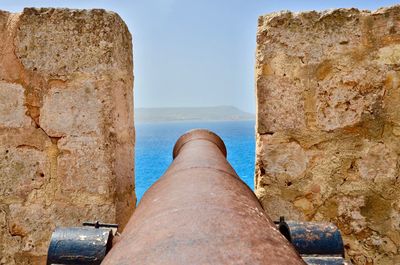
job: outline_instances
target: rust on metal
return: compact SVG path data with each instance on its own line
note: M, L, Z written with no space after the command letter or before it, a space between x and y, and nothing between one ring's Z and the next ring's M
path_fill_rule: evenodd
M174 160L163 176L146 192L123 232L120 239L103 261L102 265L152 264L173 265L220 264L238 264L299 265L305 264L293 247L278 230L274 224L266 214L253 192L237 175L226 159L226 149L222 140L215 134L206 130L193 130L182 136L176 143L173 154Z

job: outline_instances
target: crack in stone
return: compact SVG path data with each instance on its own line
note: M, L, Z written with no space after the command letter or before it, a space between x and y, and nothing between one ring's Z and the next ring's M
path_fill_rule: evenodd
M23 148L32 149L36 150L41 151L38 147L32 145L26 144L19 144L21 145L17 145L16 148Z

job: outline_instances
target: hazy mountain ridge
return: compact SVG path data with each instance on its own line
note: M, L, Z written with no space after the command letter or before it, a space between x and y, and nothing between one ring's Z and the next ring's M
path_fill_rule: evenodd
M140 122L157 122L180 121L203 121L246 120L251 120L255 119L255 115L250 113L245 112L235 107L231 106L218 106L214 107L193 107L171 108L135 108L135 121Z

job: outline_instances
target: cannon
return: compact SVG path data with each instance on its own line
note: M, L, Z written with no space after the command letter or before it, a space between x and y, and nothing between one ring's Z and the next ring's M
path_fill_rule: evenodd
M47 264L89 264L120 265L137 264L141 265L154 264L235 264L302 265L306 264L321 265L335 265L344 264L344 249L340 232L334 224L286 221L282 216L279 221L274 222L269 218L252 190L242 181L228 162L226 148L221 138L207 130L197 129L188 132L179 138L173 149L173 162L164 174L144 195L121 235L115 237L114 225L88 222L85 227L65 228L57 228L53 235L50 243Z

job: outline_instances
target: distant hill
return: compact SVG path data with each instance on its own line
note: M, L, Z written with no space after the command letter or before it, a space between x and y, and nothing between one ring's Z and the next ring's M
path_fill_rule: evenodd
M244 112L235 107L231 106L218 106L214 107L198 107L176 108L139 108L135 109L135 122L157 122L180 121L207 121L240 120L251 120L255 118L255 115L250 113Z

